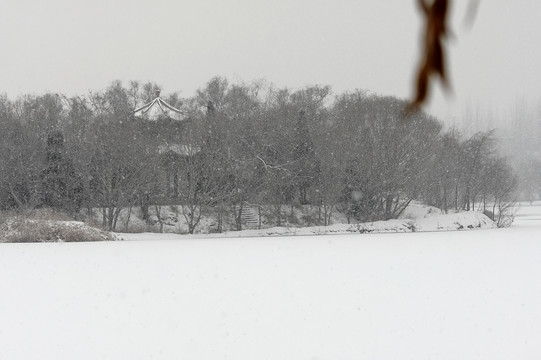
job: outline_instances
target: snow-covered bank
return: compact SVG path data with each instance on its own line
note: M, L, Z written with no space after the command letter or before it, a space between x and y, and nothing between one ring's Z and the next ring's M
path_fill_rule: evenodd
M264 229L254 229L211 234L187 235L144 233L140 233L116 234L119 238L127 240L145 240L162 239L166 238L171 239L189 238L246 237L255 237L274 236L307 235L366 233L398 233L424 231L442 231L472 229L490 229L495 227L494 222L480 212L474 211L469 212L464 212L448 214L434 213L422 213L419 218L413 219L399 219L356 224L337 224L326 226L298 227L275 227Z
M213 218L208 214L204 218L198 232L194 235L165 235L166 238L203 237L250 237L333 234L410 232L473 229L484 229L494 227L494 223L484 215L478 212L466 212L443 214L439 209L413 202L400 219L351 224L339 223L348 219L335 211L334 219L337 223L327 226L306 226L308 214L317 211L313 207L291 208L291 211L296 210L296 214L289 217L294 223L279 227L262 226L259 222L259 228L239 231L226 231L219 233L209 233L213 225ZM108 233L83 222L71 221L66 215L43 209L27 214L9 214L0 219L0 242L55 242L119 240L163 239L164 235L150 225L151 232L135 231L126 224L125 229L132 230L128 233ZM164 208L161 229L167 233L174 233L181 228L178 219L178 214L171 215ZM145 222L133 213L132 222L139 223ZM164 226L164 219L170 219L171 227ZM185 230L180 232L186 234Z
M280 207L280 221L278 221L277 208L271 205L261 206L245 206L243 210L250 219L241 217L242 229L264 229L261 236L268 234L316 234L325 233L326 229L332 233L339 231L347 232L346 229L351 228L353 232L358 228L364 232L371 232L382 231L389 232L414 230L409 220L415 220L423 218L432 218L441 225L420 224L419 229L429 226L434 230L446 230L459 229L461 225L465 228L469 226L477 227L478 220L456 225L452 221L449 225L445 219L438 220L435 216L443 214L440 209L412 201L398 219L404 220L400 223L391 221L384 224L380 222L365 224L361 226L329 226L355 222L354 218L348 219L347 215L335 207L325 209L321 206L307 205L288 206L284 205ZM116 228L116 232L133 233L146 232L188 234L188 223L183 213L186 209L179 205L151 206L148 210L148 218L144 219L143 213L139 207L125 208L120 211ZM217 208L208 207L203 209L200 220L194 230L194 234L212 234L218 232L217 218L221 215L223 232L237 232L237 226L234 212L230 207L220 215ZM101 209L94 209L92 218L88 219L90 223L100 224L102 218ZM241 235L256 236L257 232L236 233ZM327 226L323 226L325 221L327 217ZM464 220L463 216L460 221Z

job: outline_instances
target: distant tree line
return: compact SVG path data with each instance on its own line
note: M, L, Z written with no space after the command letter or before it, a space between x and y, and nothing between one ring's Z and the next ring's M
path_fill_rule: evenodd
M237 229L241 228L240 213L246 204L264 204L276 208L276 225L282 224L280 212L283 205L313 205L322 208L324 225L329 223L331 213L337 209L347 214L351 221L370 221L397 218L411 201L418 200L445 210L476 209L481 206L492 214L500 214L512 202L517 180L506 160L497 153L494 132L479 133L464 139L456 129L445 130L440 122L421 111L403 118L407 102L393 97L380 96L357 90L333 96L328 86L314 86L295 91L276 88L262 81L248 84L230 84L225 78L212 79L191 98L181 99L176 93L164 99L185 112L185 120L180 122L164 117L153 122L132 115L136 107L151 100L157 88L156 84L131 82L127 87L115 81L106 90L69 98L58 94L26 95L13 101L0 95L0 209L51 207L76 215L96 207L103 209L103 225L114 231L121 208L137 206L148 216L148 207L160 204L181 204L192 233L198 224L203 207L215 207L219 225L222 217L233 209L237 217Z
M501 132L500 136L504 139L504 143L506 150L512 157L513 166L519 177L519 185L518 190L520 200L525 201L541 200L541 103L540 99L534 102L529 102L524 98L518 97L515 101L512 112L507 119L510 127Z

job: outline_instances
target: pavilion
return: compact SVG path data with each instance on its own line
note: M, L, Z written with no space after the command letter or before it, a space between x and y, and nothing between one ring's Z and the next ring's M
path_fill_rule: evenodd
M179 171L185 158L193 156L199 152L199 149L185 143L190 121L184 112L168 103L160 97L160 91L157 90L155 99L134 110L133 113L134 117L148 121L148 127L152 137L156 137L157 149L161 159L161 166L164 174L165 186L165 191L164 195L168 198L176 199L178 197L179 185Z

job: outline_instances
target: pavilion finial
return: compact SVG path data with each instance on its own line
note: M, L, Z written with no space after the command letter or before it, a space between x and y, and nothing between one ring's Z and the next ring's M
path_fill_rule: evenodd
M155 91L155 94L157 98L160 97L161 89L160 91L159 89Z

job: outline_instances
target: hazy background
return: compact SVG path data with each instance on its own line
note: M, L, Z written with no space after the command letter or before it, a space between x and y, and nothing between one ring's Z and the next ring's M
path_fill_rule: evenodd
M296 88L316 84L331 85L335 93L358 88L381 94L411 97L421 34L421 18L414 0L338 0L332 1L306 0L207 0L189 1L95 0L91 1L63 0L7 0L0 4L0 41L3 50L0 59L0 93L5 92L11 99L26 93L58 92L72 95L103 89L114 79L158 82L166 93L179 91L186 98L215 75L225 76L231 81L249 81L264 78L280 87ZM541 3L534 0L482 0L473 27L468 30L463 24L469 0L453 0L451 17L453 36L449 43L450 72L454 95L446 97L437 89L427 109L449 124L463 125L465 116L489 117L496 124L509 122L517 103L525 103L541 116L540 102L541 56Z

